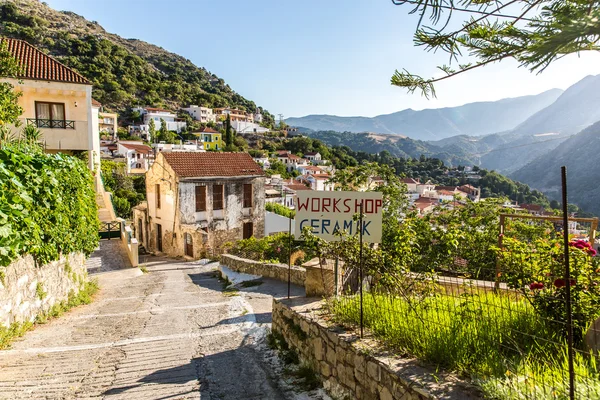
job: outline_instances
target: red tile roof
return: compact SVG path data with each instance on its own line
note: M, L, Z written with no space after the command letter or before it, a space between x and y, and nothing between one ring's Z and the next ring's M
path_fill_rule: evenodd
M540 205L533 204L529 204L523 203L524 204L520 204L519 207L529 211L540 212L540 211L544 211L544 208Z
M94 99L92 99L91 104L92 102L92 106L99 107L103 106L102 105L101 103Z
M402 178L401 181L402 183L409 184L417 184L419 183L418 180L416 180L412 178Z
M312 190L311 188L306 186L302 184L288 184L284 187L293 191L306 190Z
M179 177L224 177L247 176L264 176L262 168L252 158L248 153L231 153L225 152L221 153L215 152L195 153L174 152L170 153L161 153L167 162Z
M152 150L148 145L140 144L120 143L121 145L130 150L133 150L139 153L145 154L149 154Z
M81 75L53 58L44 53L25 41L21 40L4 37L0 39L0 44L5 45L8 51L17 61L22 68L22 73L18 76L22 79L32 79L36 80L64 82L91 85L89 81Z
M193 132L194 133L221 133L209 127L204 127L198 130Z

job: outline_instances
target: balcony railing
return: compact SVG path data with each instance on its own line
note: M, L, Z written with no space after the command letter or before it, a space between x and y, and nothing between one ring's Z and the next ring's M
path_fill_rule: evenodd
M32 124L39 128L65 129L75 129L75 121L67 120L55 120L43 119L27 118L27 123Z

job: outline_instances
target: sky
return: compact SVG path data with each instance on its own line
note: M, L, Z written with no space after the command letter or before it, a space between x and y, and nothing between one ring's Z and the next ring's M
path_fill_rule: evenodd
M409 6L394 6L390 0L227 0L45 0L54 9L72 11L100 24L109 32L125 37L143 40L185 57L222 78L237 92L275 114L283 114L285 118L316 114L329 114L343 116L372 116L391 113L408 108L417 109L446 107L479 101L489 101L539 93L552 88L565 89L589 74L600 74L600 53L586 53L566 57L553 64L541 74L532 73L510 60L481 68L441 82L436 86L437 98L429 100L416 93L411 95L404 89L390 85L390 78L396 69L406 69L423 77L440 76L436 66L447 63L447 56L427 53L413 45L412 38L417 22L416 16L409 14Z

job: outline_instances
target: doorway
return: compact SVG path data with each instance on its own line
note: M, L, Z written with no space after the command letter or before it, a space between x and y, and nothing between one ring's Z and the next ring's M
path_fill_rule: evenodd
M253 236L253 224L252 222L248 222L243 224L243 239L247 239Z
M160 224L156 224L156 232L157 238L156 236L157 246L157 251L161 252L163 251L162 240L162 227Z
M184 240L185 244L184 247L185 255L189 257L194 257L193 248L193 242L191 234L185 232L184 236Z

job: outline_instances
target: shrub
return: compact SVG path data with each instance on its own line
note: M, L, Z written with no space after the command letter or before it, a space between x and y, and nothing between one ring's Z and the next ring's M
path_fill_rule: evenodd
M29 146L21 144L9 144L0 149L0 266L6 266L18 257L27 254L32 255L38 264L44 264L59 259L61 255L73 252L82 252L88 255L97 247L99 225L92 174L83 162L74 157L63 154L44 154L38 146Z
M295 217L295 210L290 209L287 207L283 205L277 203L273 203L267 202L265 205L266 211L272 212L279 215L292 219Z

